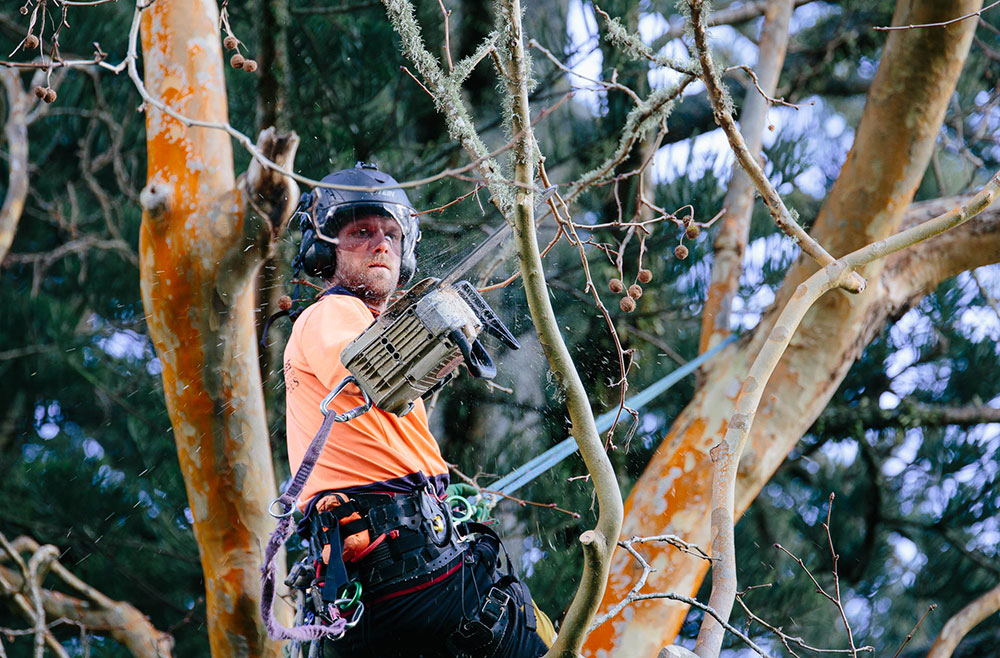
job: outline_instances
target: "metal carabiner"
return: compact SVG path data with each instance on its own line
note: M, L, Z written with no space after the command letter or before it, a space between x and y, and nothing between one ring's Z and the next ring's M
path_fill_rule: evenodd
M267 508L268 512L273 518L280 519L286 518L292 515L296 508L295 501L292 501L287 510L281 513L277 513L272 510L275 503L279 503L284 504L280 496L271 501Z
M363 399L364 403L335 417L335 422L345 422L353 419L368 411L373 405L369 396L359 385L358 388ZM342 380L321 402L320 409L323 415L327 416L330 412L329 406L335 397L345 389L350 384L358 385L357 381L354 376L349 375Z
M364 603L358 599L350 620L346 621L345 630L348 629L353 628L360 622L364 609ZM332 603L328 604L328 608L332 614L336 609L336 614L342 617L339 612L339 605L343 602L348 602L350 599L338 599Z

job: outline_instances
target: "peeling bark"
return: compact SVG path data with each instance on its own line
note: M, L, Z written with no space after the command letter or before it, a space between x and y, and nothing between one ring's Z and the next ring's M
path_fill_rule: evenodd
M239 185L235 179L230 138L220 130L189 127L153 107L147 107L148 183L141 196L143 219L140 234L140 282L149 331L162 364L165 395L194 523L205 578L209 636L213 656L281 656L281 645L269 640L259 615L261 544L274 525L265 508L276 492L261 386L253 318L255 276L288 218L299 193L293 182L263 171L255 161ZM146 84L151 93L188 118L221 123L228 121L216 2L212 0L177 0L155 3L143 13L141 26ZM259 146L264 154L282 166L291 166L298 137L279 137L270 130L262 132Z
M836 257L896 232L926 167L952 91L967 54L975 25L969 20L940 29L895 31L890 35L858 129L855 144L813 228L812 235ZM997 220L997 211L913 250L925 255L923 261L902 267L913 275L912 279L893 276L912 254L908 251L862 270L870 283L863 294L853 295L838 291L828 294L807 314L765 390L738 473L735 514L743 512L831 398L850 367L888 318L929 291L937 276L954 274L955 261L934 264L938 254L989 219ZM625 535L675 534L690 542L706 546L709 539L712 468L709 450L724 436L739 388L776 318L800 283L817 270L815 263L801 258L787 275L775 303L753 334L727 349L706 368L703 384L676 420L626 502ZM638 603L628 621L618 617L595 631L585 647L585 655L651 655L676 636L687 607L676 603ZM658 570L649 580L648 590L694 594L708 566L684 554L654 547L649 562ZM982 4L977 0L943 3L926 0L900 0L893 24L933 23L977 10ZM617 555L602 610L622 599L639 573L626 555ZM997 260L996 227L971 250L967 248L959 271Z

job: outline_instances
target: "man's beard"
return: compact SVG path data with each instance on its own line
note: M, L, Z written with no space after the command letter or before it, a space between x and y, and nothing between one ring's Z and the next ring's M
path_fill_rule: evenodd
M339 267L335 277L336 283L365 301L376 305L382 303L394 292L396 287L395 282L389 283L381 274L380 270L373 270L366 267L359 272L350 273L342 272Z

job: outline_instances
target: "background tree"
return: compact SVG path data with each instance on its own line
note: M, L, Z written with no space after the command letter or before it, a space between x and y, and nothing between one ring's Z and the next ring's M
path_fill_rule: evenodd
M175 462L158 369L137 299L138 193L145 178L138 94L122 78L71 71L58 87L60 99L29 129L30 190L14 244L3 265L0 370L17 389L2 400L2 496L19 504L0 508L4 532L29 534L66 550L63 561L112 598L131 602L177 638L176 656L205 654L204 603L188 505ZM787 559L766 547L778 540L820 572L828 559L819 526L830 490L838 494L832 527L850 614L858 641L893 652L930 600L940 604L907 647L914 655L926 649L946 617L996 584L996 442L986 405L995 398L989 367L996 352L995 275L987 268L946 281L947 269L911 281L912 290L935 290L929 297L895 301L883 324L858 335L874 336L816 421L793 451L754 452L780 466L737 529L742 583L775 583L746 597L754 612L789 629L788 614L814 644L839 645L844 638ZM296 168L315 176L373 157L402 180L464 162L425 92L397 67L407 64L379 6L327 6L292 2L289 13L286 122L305 138ZM892 3L810 2L793 13L788 60L776 92L803 109L771 108L764 152L770 178L810 225L855 133L886 35L869 29L890 22ZM433 417L447 454L467 473L505 471L566 436L561 403L527 352L506 355L498 389L463 379L439 397ZM640 367L630 374L631 393L697 353L715 226L686 243L692 255L682 262L671 257L681 231L657 230L647 240L644 263L654 274L632 315L614 310L616 328ZM916 193L918 202L968 191L996 166L995 15L983 15L940 135ZM518 495L575 510L582 518L503 503L500 514L544 607L557 615L566 602L577 573L576 536L590 525L590 494L580 463L571 459ZM722 205L728 166L699 149L714 139L710 105L696 88L674 110L656 162L655 203L671 211L691 202L698 222L710 219ZM578 299L583 284L574 252L558 246L545 261L554 301L598 412L616 404L618 363L602 317ZM557 182L575 180L613 149L623 116L606 111L614 92L578 93L537 128L550 173ZM753 328L795 257L758 203L730 327ZM525 32L576 70L600 42L581 37L580 16L605 35L606 25L586 2L529 5ZM639 475L669 424L695 393L692 377L644 410L631 442L623 426L612 455L626 490ZM474 196L426 219L421 263L432 273L477 241L476 227L501 221L495 214L484 217ZM132 8L110 4L70 14L72 28L61 35L64 52L90 53L92 34L125 33ZM643 34L656 50L677 48L681 22L671 4L604 9ZM505 142L488 58L470 79L475 121L492 149ZM257 134L258 76L227 68L231 122L244 133ZM716 29L716 55L733 64L754 62L758 20ZM537 85L531 99L545 107L571 86L592 87L534 51ZM452 44L479 44L492 18L448 3ZM970 267L968 245L959 236L934 246L934 257L917 255L886 265L886 271L964 258L950 272ZM473 189L476 184L447 180L410 194L422 208L435 208ZM490 297L523 337L529 328L517 284ZM248 54L267 60L250 12L235 11L230 19ZM441 8L423 2L417 17L433 50L445 43ZM606 217L613 192L607 185L582 198L576 217ZM283 454L280 377L266 388L276 453ZM970 225L982 263L991 262L993 214ZM0 27L6 54L24 37L24 20L9 7ZM591 55L599 80L611 81L613 63L640 80L643 67ZM995 640L996 622L986 621L967 639L970 654ZM601 285L618 271L594 260L594 279ZM121 61L125 45L101 36L112 61ZM113 640L94 638L92 652L121 653ZM701 378L740 360L731 356L713 361ZM625 265L634 276L637 244L627 247ZM244 170L250 158L237 148L236 170ZM658 630L648 640L654 651L665 638ZM649 87L663 85L650 63ZM730 351L749 355L753 342ZM621 239L609 230L595 240ZM777 398L798 412L792 397Z

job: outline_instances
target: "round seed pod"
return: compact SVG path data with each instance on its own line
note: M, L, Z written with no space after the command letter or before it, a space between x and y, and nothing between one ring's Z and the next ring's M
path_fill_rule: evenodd
M243 70L247 71L247 72L251 73L255 72L258 68L258 64L256 60L250 59L246 59L243 64Z
M635 300L639 299L643 293L643 289L639 284L634 284L629 287L628 292L629 297Z
M613 278L609 280L608 286L611 292L616 294L620 293L624 291L624 285L622 281L617 278Z
M697 225L692 225L686 228L685 233L686 238L693 240L697 238L700 234L700 229Z
M620 303L620 307L622 311L626 313L630 313L634 311L636 307L636 302L630 297L626 296L621 298Z
M678 245L674 250L674 256L680 260L686 259L689 253L689 251L687 247L683 245Z
M242 69L244 65L245 61L244 57L238 53L232 55L230 61L230 65L235 69Z
M32 34L28 34L24 41L24 50L32 50L38 48L40 43L39 38Z
M286 311L290 309L292 305L292 300L290 296L286 295L281 295L277 301L278 308L282 311Z
M21 15L27 15L29 10L28 10L27 6L24 6L20 7L19 11Z
M238 44L238 40L232 35L229 35L224 39L223 44L226 49L231 50L236 49Z
M57 98L57 94L55 90L51 88L45 90L45 94L42 100L46 103L50 103L54 102Z
M34 94L37 98L42 99L44 98L46 92L46 88L39 86L34 87Z
M640 269L637 276L638 281L643 284L648 284L652 280L653 276L651 270L647 269Z

